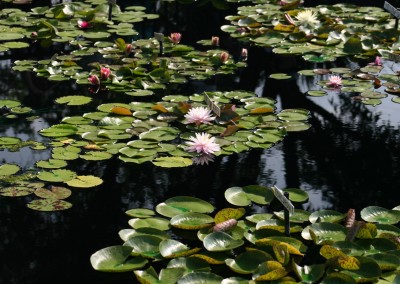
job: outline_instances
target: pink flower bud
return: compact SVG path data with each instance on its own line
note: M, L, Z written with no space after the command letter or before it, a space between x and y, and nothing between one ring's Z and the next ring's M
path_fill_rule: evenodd
M30 37L32 38L36 38L38 35L39 34L35 31L31 33Z
M181 36L183 36L179 33L171 33L169 37L170 41L175 44L179 44L180 40L181 42Z
M88 79L89 82L93 85L98 85L100 84L100 80L98 76L96 75L90 75Z
M211 41L212 46L219 46L219 37L217 36L212 36Z
M248 50L245 48L243 48L241 52L241 55L242 59L247 59L248 55Z
M100 76L101 80L107 80L109 77L111 73L110 69L106 67L101 67L100 72Z
M125 49L125 53L126 55L130 54L133 48L133 45L131 44L126 44Z
M90 27L90 26L89 22L82 20L78 20L78 23L77 21L79 28L84 29L86 29Z
M227 62L229 58L229 53L225 52L222 52L220 55L220 61L223 63Z
M374 63L376 66L381 66L382 65L382 61L381 57L377 56L376 57Z

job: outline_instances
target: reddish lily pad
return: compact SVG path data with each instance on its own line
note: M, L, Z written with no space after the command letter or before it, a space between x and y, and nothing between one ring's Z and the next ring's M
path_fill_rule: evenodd
M28 208L39 211L57 211L64 210L68 209L72 207L72 204L66 201L57 199L38 199L30 202L27 205Z

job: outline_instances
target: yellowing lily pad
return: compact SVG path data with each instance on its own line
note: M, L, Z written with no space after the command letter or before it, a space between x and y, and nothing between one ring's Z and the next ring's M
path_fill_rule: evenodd
M68 209L72 207L72 204L66 201L57 199L38 199L30 202L27 205L28 208L39 211L57 211L64 210Z
M103 183L103 180L100 178L95 176L89 175L84 175L86 176L80 175L82 176L75 176L77 177L66 182L69 186L83 188L88 188L97 186Z

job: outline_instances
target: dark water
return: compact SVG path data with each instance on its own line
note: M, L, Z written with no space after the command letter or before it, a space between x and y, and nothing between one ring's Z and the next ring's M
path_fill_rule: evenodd
M223 193L228 187L255 184L270 186L274 184L281 188L296 187L306 190L310 196L310 202L304 205L304 210L335 209L343 212L353 207L358 211L367 206L374 205L391 208L400 204L400 145L399 141L400 105L390 101L392 94L383 100L382 104L375 107L363 105L351 99L354 94L331 92L325 97L314 98L304 95L308 90L314 88L317 81L296 76L297 70L330 67L325 65L307 65L298 58L275 56L267 49L250 47L248 67L234 76L224 76L182 87L181 92L193 93L205 90L230 90L239 89L253 91L259 95L276 98L279 109L302 108L310 110L312 128L304 132L290 133L282 142L267 150L256 150L227 157L220 157L210 166L178 169L155 168L150 164L134 165L126 164L115 159L107 162L73 162L71 168L79 173L100 176L106 182L95 189L74 189L69 201L75 205L64 212L44 213L31 210L25 206L33 197L12 198L0 197L0 283L15 284L86 283L136 283L133 273L111 274L97 272L92 269L89 260L91 254L107 246L122 244L117 232L128 227L128 217L123 214L127 209L144 207L151 208L169 197L180 195L192 195L209 201L217 207L229 206L224 199ZM1 59L0 98L18 98L25 104L41 112L41 118L31 122L17 120L12 122L0 120L0 136L17 136L25 140L44 140L36 131L56 123L73 111L85 111L77 109L60 109L54 106L54 98L79 92L73 84L49 83L30 74L20 74L12 72L9 65L10 61ZM223 17L228 11L210 14L207 18L199 16L206 8L192 9L184 6L181 11L192 21L169 22L162 27L166 33L180 30L188 42L219 35L224 38L218 27L225 23ZM37 152L25 148L20 152L13 153L6 151L0 151L0 162L17 163L27 170L39 159L47 159L49 151ZM279 81L268 78L269 74L282 72L293 75L292 79ZM239 44L226 40L226 48L239 49ZM333 64L339 66L347 66L354 63L342 60ZM149 33L157 27L145 26L142 31ZM253 211L263 211L269 208L253 207ZM168 15L177 21L170 10Z

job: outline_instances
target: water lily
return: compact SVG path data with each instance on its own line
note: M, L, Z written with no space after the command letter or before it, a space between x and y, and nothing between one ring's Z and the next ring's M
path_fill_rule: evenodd
M77 21L79 28L84 29L86 29L90 27L90 23L86 21L82 20L79 20Z
M189 152L194 152L208 154L212 154L220 150L220 146L215 141L215 137L210 136L210 134L206 133L202 132L204 133L197 133L196 132L195 137L189 137L190 141L186 142L187 145L186 150Z
M245 48L244 47L241 51L241 56L242 60L246 60L248 56L248 50Z
M331 87L336 88L340 87L342 84L342 79L341 77L336 75L333 75L329 77L329 81L327 82L327 86Z
M131 44L126 44L124 51L126 55L129 55L131 52L133 48L133 45Z
M314 27L318 25L319 23L319 21L315 12L309 9L305 9L307 10L301 11L294 17L297 19L297 23L296 24L300 26Z
M89 82L93 85L98 85L100 84L100 80L98 76L96 75L90 75L88 79Z
M217 36L212 36L211 41L212 46L219 46L219 37Z
M230 56L229 57L229 53L225 52L222 52L220 55L220 59L221 63L226 63L224 62L228 61L228 60Z
M182 33L171 33L169 37L168 37L172 43L177 44L179 44L181 40L182 35L180 34Z
M213 162L215 156L211 154L201 154L201 155L194 157L192 160L195 165L204 165L204 164L208 165L209 162Z
M211 115L211 110L210 110L205 107L194 107L189 110L187 114L185 114L186 122L187 123L195 123L198 127L201 123L208 124L216 118Z
M111 73L111 72L110 68L105 67L101 67L100 72L100 76L101 80L107 80L109 77Z
M383 65L382 58L378 56L376 56L374 62L368 64L368 65L377 66L381 66Z

